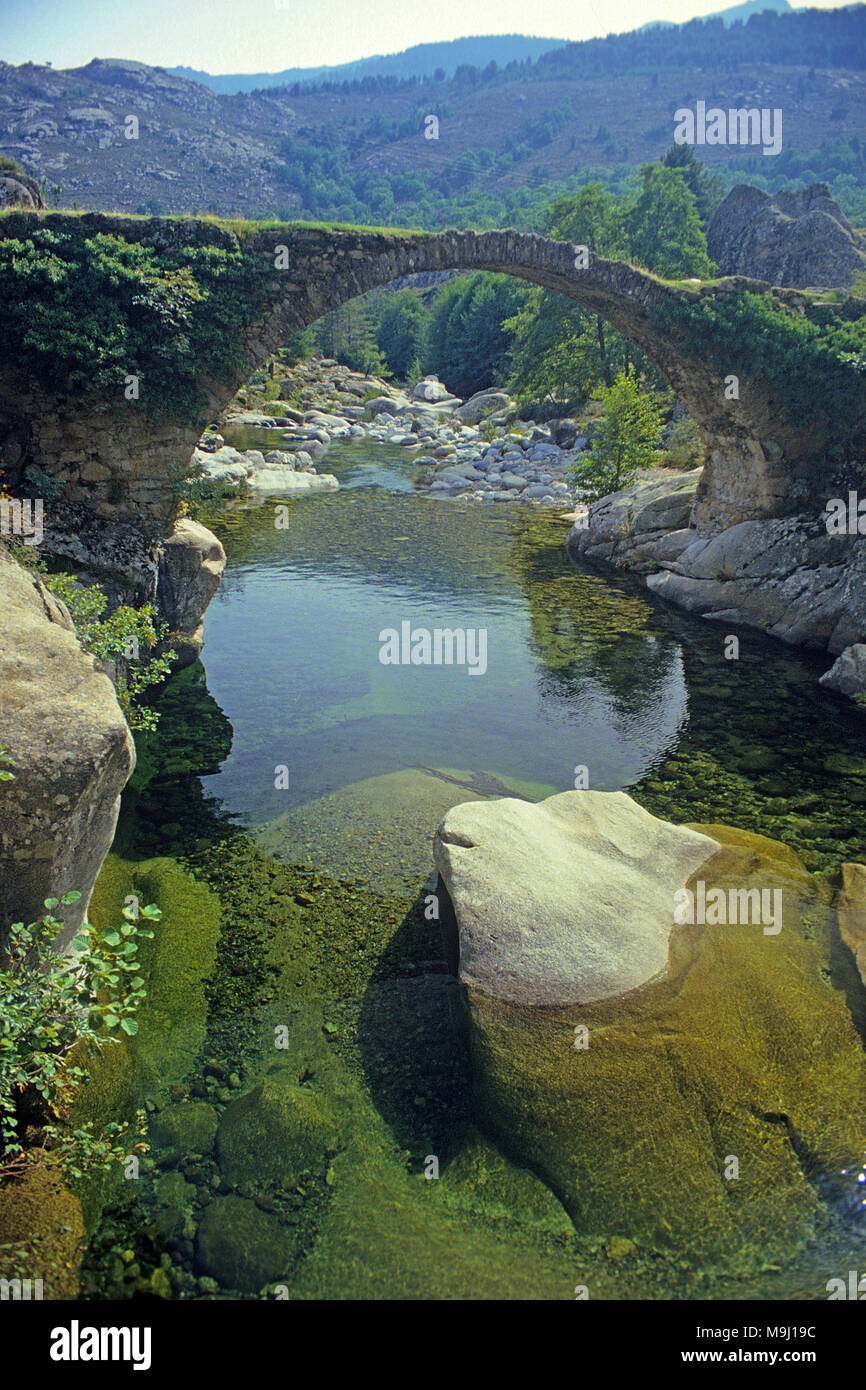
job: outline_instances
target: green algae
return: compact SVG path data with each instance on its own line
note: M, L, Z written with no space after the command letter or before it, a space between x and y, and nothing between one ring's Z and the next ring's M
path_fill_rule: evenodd
M783 891L783 927L777 937L764 934L760 926L683 927L672 949L672 972L665 980L622 998L570 1010L519 1010L471 994L476 1098L486 1125L511 1154L545 1176L582 1233L620 1234L742 1276L753 1275L769 1262L786 1262L824 1230L830 1221L830 1197L841 1198L866 1149L866 1062L844 1000L826 980L826 956L831 924L824 893L792 852L759 836L707 825L696 827L722 841L723 851L700 871L710 887L759 886ZM588 1047L575 1046L577 1024L588 1028ZM738 1177L724 1176L732 1156L739 1161Z

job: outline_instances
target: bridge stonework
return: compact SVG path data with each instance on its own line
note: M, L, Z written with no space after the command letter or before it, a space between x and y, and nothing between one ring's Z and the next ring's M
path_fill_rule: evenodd
M687 354L675 328L664 334L653 325L652 311L673 298L726 294L742 286L783 296L793 294L737 277L709 284L668 284L627 264L591 256L585 269L574 245L514 231L408 233L296 224L253 226L233 232L228 225L169 219L138 219L88 214L81 220L90 229L157 246L201 232L209 241L241 248L268 272L264 300L251 294L250 313L242 328L240 361L233 376L225 380L197 379L203 402L200 417L191 422L145 413L132 403L110 407L97 391L52 396L0 355L0 460L13 476L30 464L58 480L64 502L85 527L110 523L136 527L154 540L169 531L175 509L171 481L189 460L200 431L224 409L245 379L291 336L355 296L415 272L455 269L506 273L560 293L608 321L644 351L687 405L705 445L705 467L691 523L706 535L747 518L774 516L786 508L792 483L827 442L797 430L786 416L785 401L762 381L745 378L734 361L727 370L739 376L739 399L726 400L724 375L708 362ZM33 227L63 220L63 213L41 218L27 213ZM15 218L15 235L21 236L22 217ZM0 219L0 236L11 234Z

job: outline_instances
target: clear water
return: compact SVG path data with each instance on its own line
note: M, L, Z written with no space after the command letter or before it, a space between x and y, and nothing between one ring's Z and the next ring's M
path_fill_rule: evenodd
M162 697L163 720L126 799L118 840L119 880L165 857L220 896L222 925L216 963L203 968L202 998L161 1030L193 1038L185 1065L155 1061L143 1090L160 1108L198 1096L221 1116L234 1098L223 1077L235 1071L242 1095L274 1069L273 1025L292 1017L290 1051L278 1060L331 1107L343 1137L332 1165L304 1179L294 1198L303 1230L285 1275L294 1297L571 1297L577 1261L599 1297L821 1296L827 1253L717 1287L714 1273L686 1255L631 1256L612 1271L604 1242L576 1233L550 1190L478 1131L463 1034L454 1022L443 944L420 912L435 826L447 807L470 797L511 794L535 800L572 787L579 766L596 790L628 789L650 810L677 822L723 822L785 841L823 874L866 854L866 766L863 713L815 684L826 663L742 630L738 661L723 659L725 630L663 607L635 579L575 567L564 552L568 520L532 509L441 502L413 491L411 458L402 449L347 443L332 447L321 467L338 474L341 491L288 502L272 497L210 517L228 552L226 575L205 622L205 682L188 674ZM412 627L486 629L488 669L381 664L380 632ZM167 1240L182 1297L202 1297L201 1214L223 1188L214 1158L196 1156L180 1168L197 1196L184 1232ZM254 1172L242 1194L260 1201L281 1232L298 1219ZM155 1142L152 1186L141 1190L146 1212L159 1211L165 1174L178 1161ZM240 1283L225 1268L217 1281L226 1296L258 1296L255 1278ZM428 1154L443 1154L444 1181L426 1186L420 1175ZM150 973L157 990L176 966L155 961ZM96 1287L105 1292L104 1268L95 1259ZM135 1212L124 1217L134 1244Z

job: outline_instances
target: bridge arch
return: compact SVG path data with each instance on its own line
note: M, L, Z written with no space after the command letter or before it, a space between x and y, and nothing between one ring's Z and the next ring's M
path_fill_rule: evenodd
M659 329L659 310L748 289L773 294L796 308L803 295L738 278L670 284L627 264L589 255L587 264L572 244L516 231L418 233L296 224L223 224L184 219L138 219L87 214L77 222L90 234L105 232L157 248L200 241L242 251L245 261L256 269L255 288L240 305L240 339L235 365L222 379L196 378L203 410L193 421L112 406L92 395L49 396L31 381L0 394L0 450L9 462L28 462L59 480L65 503L86 519L136 526L156 539L170 527L174 505L170 480L190 457L202 427L223 410L244 380L290 337L349 300L412 273L440 270L487 270L511 275L562 294L611 323L647 355L690 409L705 447L705 465L692 522L705 534L746 518L775 515L787 506L793 478L834 441L792 423L783 391L755 374L748 378L737 360L721 371L709 353L696 355L674 313L671 328ZM43 225L64 226L65 214L22 214L0 221L0 238ZM724 389L727 371L740 377L738 399ZM866 440L866 381L859 420Z

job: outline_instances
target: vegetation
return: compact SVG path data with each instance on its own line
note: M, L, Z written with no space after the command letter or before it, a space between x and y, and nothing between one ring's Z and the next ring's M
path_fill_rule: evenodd
M66 604L82 646L97 658L115 663L116 672L115 683L119 703L131 730L149 731L155 728L159 716L156 711L141 705L140 698L146 689L164 680L170 672L170 663L176 654L172 651L159 656L141 657L139 653L151 651L166 635L165 625L157 627L155 610L149 603L138 609L123 604L109 615L103 616L109 601L99 585L82 586L70 574L43 575L43 583Z
M136 1013L146 993L138 962L138 940L154 936L146 924L160 920L160 909L149 906L139 910L145 925L139 926L134 908L125 912L122 926L99 934L87 922L73 944L75 954L60 956L53 945L65 922L54 911L79 901L80 893L68 892L60 899L46 898L44 915L34 924L13 923L6 943L7 961L0 973L0 1176L9 1176L26 1162L24 1129L37 1119L40 1147L62 1165L66 1177L81 1177L85 1167L110 1163L120 1156L112 1141L121 1127L110 1122L97 1137L92 1123L71 1131L64 1124L74 1097L88 1075L68 1054L79 1043L86 1050L98 1049L123 1033L132 1036L138 1031Z
M641 388L634 379L622 373L610 387L600 389L594 397L602 403L604 413L596 428L587 457L575 465L571 471L576 486L581 490L584 500L594 502L627 486L638 469L650 467L655 463L662 427L660 405L655 397Z
M190 243L180 232L174 244L161 249L106 232L88 236L87 226L72 219L61 229L41 224L24 240L13 236L0 240L0 276L6 289L5 328L8 350L51 389L64 392L95 388L104 394L107 403L156 415L169 412L187 419L195 419L204 405L194 379L200 374L228 380L242 362L241 330L257 297L265 294L267 271L260 259L209 241ZM139 395L135 401L124 396L131 378L137 378Z
M832 420L837 437L847 432L855 439L862 426L860 401L866 368L866 304L854 298L835 305L818 297L798 300L797 307L787 307L772 295L741 291L719 298L684 296L651 310L651 319L660 332L676 331L683 335L686 353L712 362L721 376L730 370L731 362L737 362L741 376L754 375L783 390L791 423L806 430Z

